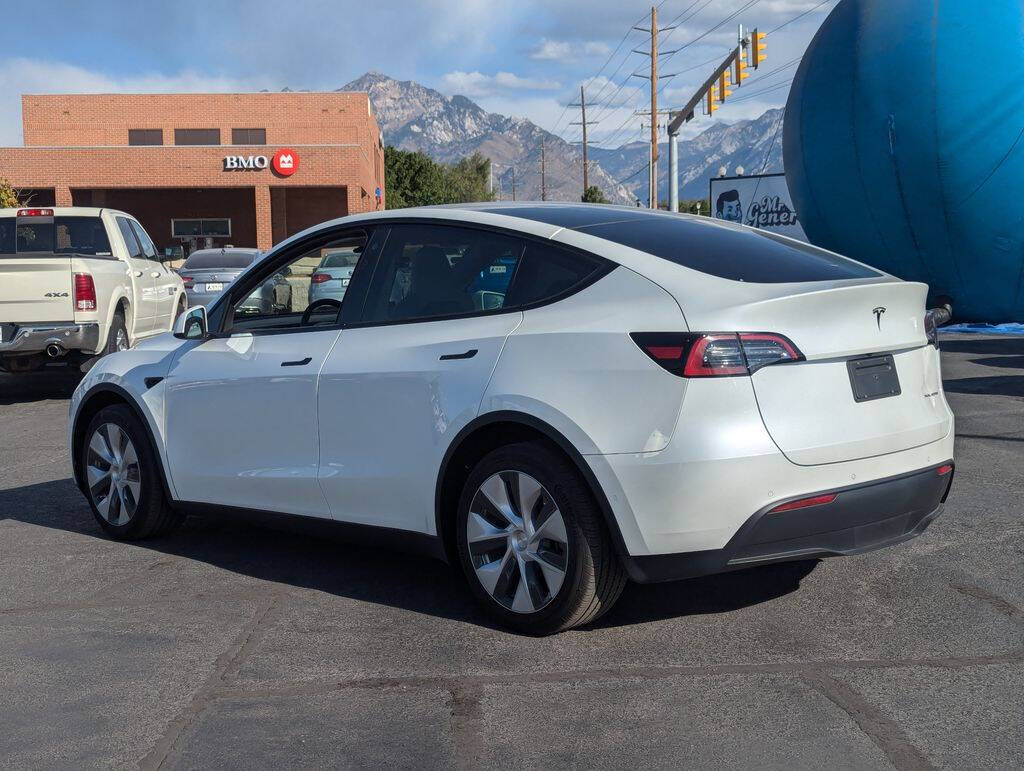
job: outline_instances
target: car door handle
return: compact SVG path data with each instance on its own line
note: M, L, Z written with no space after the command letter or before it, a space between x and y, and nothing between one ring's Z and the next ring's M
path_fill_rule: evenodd
M440 356L440 361L445 361L467 359L473 358L478 353L478 349L470 349L462 353L456 354L445 354Z
M312 357L307 357L300 360L290 361L286 361L281 363L281 367L300 366L304 366L308 364L312 361Z
M158 278L161 274L157 271L153 271L150 275L154 278Z
M135 271L134 275L136 276L134 277L142 277L144 273L143 271Z

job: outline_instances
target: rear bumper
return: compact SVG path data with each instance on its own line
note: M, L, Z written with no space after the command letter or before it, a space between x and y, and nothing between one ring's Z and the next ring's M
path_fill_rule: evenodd
M897 544L922 534L940 514L952 483L953 473L938 474L941 465L873 482L811 494L837 493L836 499L829 504L773 514L769 512L781 502L776 502L752 515L722 549L684 553L626 558L628 572L633 580L643 583L662 582L729 571L762 564L795 560L857 554Z
M16 355L43 352L49 344L54 343L66 350L93 352L99 348L99 325L94 323L55 322L57 323L4 324L2 338L0 345L0 355Z

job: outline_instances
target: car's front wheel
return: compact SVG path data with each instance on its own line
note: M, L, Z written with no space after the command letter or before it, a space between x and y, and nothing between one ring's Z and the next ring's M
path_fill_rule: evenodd
M168 533L181 523L183 516L171 508L166 501L157 465L157 459L141 421L127 405L119 404L105 407L94 416L87 427L80 450L80 473L91 508L99 524L108 535L120 540L136 540Z
M456 524L460 560L472 591L490 614L503 625L531 634L550 634L592 622L612 606L625 586L626 576L589 489L567 459L543 443L526 442L501 448L486 455L470 473L460 498Z

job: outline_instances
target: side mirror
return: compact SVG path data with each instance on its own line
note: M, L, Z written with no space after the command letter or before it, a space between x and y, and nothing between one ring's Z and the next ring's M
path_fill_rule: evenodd
M208 322L206 308L200 305L188 309L176 320L174 328L174 336L179 339L192 340L201 340L208 337Z

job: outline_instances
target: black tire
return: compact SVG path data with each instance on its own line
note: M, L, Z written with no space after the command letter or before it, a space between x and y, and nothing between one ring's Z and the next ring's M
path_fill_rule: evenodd
M178 304L174 319L172 323L172 331L179 318L186 312L187 308L187 300L183 297Z
M158 460L147 434L139 419L127 405L117 404L103 408L91 420L84 434L83 445L80 449L79 474L86 488L86 495L93 513L102 529L111 537L118 540L132 541L168 534L180 525L184 518L183 514L171 508L166 499L158 466ZM96 460L90 454L90 443L98 430L108 424L112 424L120 428L131 442L137 458L137 477L140 484L140 490L134 511L125 522L112 523L101 513L98 503L103 497L103 489L95 491L89 487L88 465Z
M601 514L590 490L576 468L557 450L541 442L525 442L510 445L493 451L480 460L470 473L459 500L456 519L456 532L459 560L472 593L492 617L502 625L531 635L547 635L591 623L612 607L624 588L628 576L616 554ZM495 599L478 578L469 547L467 524L474 498L482 484L497 473L507 471L525 474L541 484L553 501L564 522L567 547L565 575L560 588L543 607L533 612L515 612Z
M108 355L118 351L118 333L123 334L126 341L130 341L127 329L123 310L119 309L114 314L108 334L107 340L102 355Z

